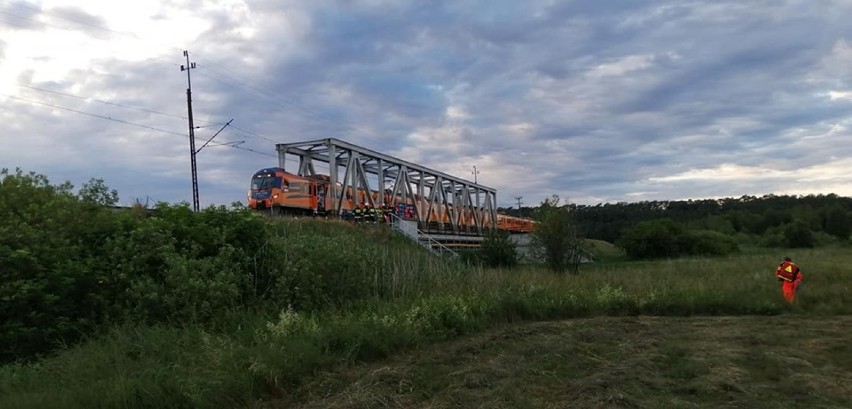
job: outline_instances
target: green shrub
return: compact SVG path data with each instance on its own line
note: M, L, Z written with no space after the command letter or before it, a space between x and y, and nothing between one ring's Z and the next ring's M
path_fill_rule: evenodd
M489 230L486 234L484 239L478 252L479 258L484 265L491 267L501 267L510 268L518 265L518 256L515 244L507 231L495 230Z
M123 220L101 207L91 206L86 202L82 202L70 192L74 188L68 183L57 186L51 185L45 176L17 170L13 173L5 169L0 172L0 215L0 278L0 361L30 356L79 339L81 335L92 331L109 316L109 301L114 298L106 284L108 267L102 260L102 248L110 231L122 229Z
M680 224L668 219L660 219L640 223L626 232L619 243L630 257L638 259L665 258L677 257L683 255L724 255L734 253L738 248L737 241L729 235L713 230L687 230Z
M732 237L726 234L717 231L705 230L695 230L685 232L682 240L682 244L685 248L685 254L692 255L710 256L717 255L726 255L737 251L738 247L736 240Z
M852 222L847 211L840 204L836 204L825 210L824 223L824 231L844 241L848 240L852 231Z
M813 232L808 224L801 220L796 220L784 226L783 231L784 243L786 247L797 248L807 248L814 247L815 241Z
M535 250L535 256L542 260L554 273L562 273L568 270L573 273L578 273L581 256L580 241L575 224L572 217L570 204L561 204L561 199L555 195L544 200L536 213L537 222L530 233L531 239L531 248Z
M682 243L681 238L685 229L679 224L669 219L659 219L650 221L641 222L626 232L619 241L619 245L624 248L627 255L632 258L658 258L675 257L682 253Z

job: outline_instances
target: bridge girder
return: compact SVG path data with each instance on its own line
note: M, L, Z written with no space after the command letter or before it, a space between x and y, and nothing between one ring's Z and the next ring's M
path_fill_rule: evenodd
M332 205L330 211L339 216L345 200L352 200L343 193L350 189L389 193L396 201L414 206L417 219L421 222L437 222L443 225L448 224L453 231L474 227L480 235L487 229L495 229L497 225L496 208L496 190L492 188L333 138L276 145L280 167L291 172L286 165L293 157L298 162L296 174L303 176L319 175L316 164L326 164L330 178ZM372 195L366 195L367 204L375 207L384 205L384 194L377 194L375 201Z

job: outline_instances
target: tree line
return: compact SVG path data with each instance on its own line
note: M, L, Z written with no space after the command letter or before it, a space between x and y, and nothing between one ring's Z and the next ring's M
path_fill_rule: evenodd
M630 258L648 258L675 257L683 255L722 255L737 251L741 245L771 247L803 248L848 243L852 227L852 198L830 194L801 196L785 195L744 196L737 198L668 201L621 202L592 205L582 205L560 202L557 196L544 200L540 206L517 208L498 208L500 212L538 220L541 226L532 234L545 249L554 246L564 249L562 258L547 262L556 270L563 270L562 263L572 264L564 258L577 253L571 249L577 246L570 238L583 238L601 240L619 245ZM558 220L562 227L551 226ZM560 213L558 217L554 216L554 210ZM559 244L566 239L568 243Z
M641 222L663 219L668 219L687 228L717 231L729 235L777 236L783 230L794 224L813 233L824 233L842 240L848 239L852 230L850 214L852 210L852 198L834 194L801 196L785 195L744 196L735 198L670 201L647 201L628 203L624 202L589 205L567 204L579 236L616 243L632 228ZM499 211L509 214L535 218L541 207L525 207L521 208L500 208ZM781 244L770 237L766 244Z

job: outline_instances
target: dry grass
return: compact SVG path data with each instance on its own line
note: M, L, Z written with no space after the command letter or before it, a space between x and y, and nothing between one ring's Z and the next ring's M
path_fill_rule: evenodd
M386 361L322 374L302 388L294 401L270 403L267 407L338 408L396 407L401 408L438 408L471 407L508 408L524 407L543 408L845 408L852 407L852 347L848 342L848 328L852 328L852 316L825 318L797 316L756 317L704 317L682 318L644 317L598 318L508 326L472 338L442 344Z

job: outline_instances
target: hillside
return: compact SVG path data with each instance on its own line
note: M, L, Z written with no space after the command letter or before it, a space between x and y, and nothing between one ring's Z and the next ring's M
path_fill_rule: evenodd
M267 218L240 208L211 207L195 213L186 205L159 204L150 211L114 212L104 184L96 181L73 194L67 185L53 186L42 176L18 172L3 176L0 200L0 242L3 276L0 285L0 406L4 408L142 408L327 407L482 407L564 406L635 407L719 406L729 403L735 407L848 407L850 350L843 332L852 314L852 253L842 244L811 249L751 248L731 255L620 261L615 248L601 241L595 248L607 262L583 264L576 274L557 274L537 265L492 270L436 257L382 225L352 225L338 221ZM773 272L782 256L791 256L803 267L805 283L795 307L783 302Z
M776 408L791 407L852 408L852 346L848 341L848 328L852 328L852 316L832 317L777 316L773 317L638 317L606 317L504 326L486 333L401 354L391 359L322 374L299 390L297 397L268 403L266 407L337 408L372 407L421 408L465 407L511 408L523 407L630 408Z

